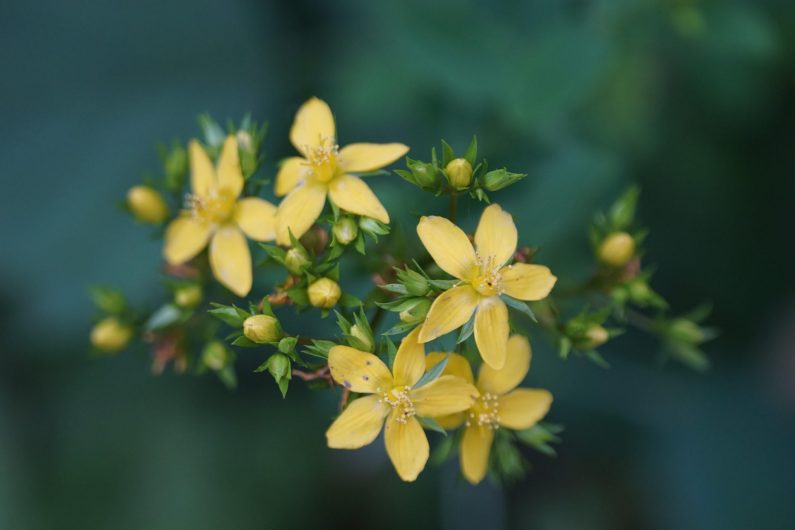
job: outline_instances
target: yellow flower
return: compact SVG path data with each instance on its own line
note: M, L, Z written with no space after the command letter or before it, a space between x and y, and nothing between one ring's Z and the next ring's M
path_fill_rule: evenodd
M417 227L418 234L425 247L440 268L461 281L458 285L444 292L435 299L429 311L419 337L420 342L425 343L462 326L475 314L474 337L483 360L493 368L498 369L504 365L509 331L508 310L500 295L507 295L513 298L526 301L541 300L549 294L557 279L546 266L520 263L505 265L513 257L517 244L517 231L511 215L501 209L499 205L493 204L484 210L474 237L474 248L463 231L447 219L435 216L423 217Z
M284 245L290 245L289 230L297 238L302 236L320 216L325 204L326 194L340 208L352 213L373 218L384 223L389 223L388 213L364 181L349 173L370 172L388 165L404 155L409 147L399 143L380 144L364 143L351 144L340 149L337 144L334 118L328 105L318 98L310 98L298 111L290 132L291 142L302 156L287 158L276 176L275 192L277 196L288 195L279 206L277 218L277 243Z
M269 241L275 239L275 223L276 207L263 199L255 197L239 198L244 186L244 180L241 169L236 138L231 134L225 141L216 168L212 163L207 153L196 140L191 141L189 148L192 193L188 198L188 209L183 211L167 228L165 236L164 256L168 263L175 265L190 260L205 248L209 241L210 263L213 273L217 280L241 298L250 292L252 285L252 268L250 251L244 234L255 241Z
M452 375L444 375L429 383L418 388L413 388L424 374L426 363L424 348L417 340L419 329L415 329L402 341L395 358L392 373L377 356L345 346L334 346L329 353L329 367L334 380L353 392L369 394L352 402L326 431L328 447L342 449L356 449L369 444L377 437L385 423L385 443L387 452L399 476L405 481L413 481L423 469L429 457L428 440L417 417L437 417L467 410L472 404L477 392L472 384Z
M525 337L516 334L508 340L506 362L502 369L496 370L483 363L476 385L480 394L473 406L466 412L435 418L444 429L453 429L465 425L459 453L462 473L470 483L476 484L482 480L488 469L489 454L495 430L501 427L517 430L530 428L545 416L554 398L546 389L515 389L522 381L530 368L531 352L529 343ZM469 382L474 381L469 361L457 354L451 354L443 373L459 377ZM426 361L429 369L444 357L447 353L430 353Z

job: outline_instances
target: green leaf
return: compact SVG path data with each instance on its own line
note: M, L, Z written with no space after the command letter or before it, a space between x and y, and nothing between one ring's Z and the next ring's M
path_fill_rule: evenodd
M473 315L462 327L459 333L459 335L456 341L456 344L459 344L467 340L472 334L474 330L475 316Z
M349 293L343 293L338 301L338 305L348 308L353 307L362 306L363 302L355 296Z
M337 346L337 343L331 341L323 340L312 340L312 344L307 346L304 350L304 353L326 360L328 358L329 350L335 346Z
M436 380L441 375L445 368L448 362L450 356L448 352L442 360L437 363L421 377L414 387L415 388L419 388L432 381Z
M404 285L398 284L385 284L377 286L383 290L401 295L408 295L407 289Z
M443 166L447 167L447 164L455 158L454 150L452 148L444 139L441 140L443 155Z
M529 307L526 302L520 301L510 297L506 295L502 295L500 298L509 306L519 311L523 314L529 317L533 322L537 323L538 321L534 313Z
M417 417L418 420L422 427L428 430L434 431L443 434L446 438L447 432L435 419L428 417Z
M229 325L236 328L242 327L244 320L252 315L251 314L242 309L235 306L228 306L212 302L211 303L212 308L208 310L208 313Z
M464 155L464 157L473 167L476 165L477 151L478 150L477 137L473 135L472 139L470 142Z
M125 311L127 304L125 297L119 290L113 288L97 286L89 287L89 294L95 306L102 312L109 314L117 315Z
M190 316L191 312L186 312L174 304L169 303L162 306L151 315L144 325L145 331L157 331L182 322L185 318Z
M284 337L279 341L278 346L278 351L285 354L289 355L293 353L298 340L296 337Z
M241 347L250 348L254 348L262 346L254 342L242 335L240 335L230 344Z

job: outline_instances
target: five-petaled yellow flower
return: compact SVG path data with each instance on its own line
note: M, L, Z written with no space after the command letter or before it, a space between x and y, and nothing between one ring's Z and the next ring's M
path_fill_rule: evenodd
M429 444L425 433L417 417L435 417L469 410L478 392L471 383L452 375L444 375L418 388L413 388L425 373L426 360L423 346L416 341L420 329L416 329L402 341L395 358L392 373L377 356L345 346L335 346L329 352L329 368L335 381L354 392L371 394L352 401L326 432L328 447L342 449L357 449L374 441L385 422L385 443L387 452L399 476L405 481L413 481L423 469L429 457Z
M186 262L202 251L209 242L209 255L211 268L217 280L241 298L250 292L252 285L252 267L250 251L244 234L256 241L269 241L275 239L276 207L265 200L255 197L239 199L244 183L235 136L231 135L226 138L216 168L212 163L206 151L195 139L189 143L192 194L187 199L187 208L168 226L165 236L164 256L168 263L175 265Z
M438 418L437 422L446 430L465 426L459 452L461 472L471 484L476 484L482 480L488 469L489 455L494 436L494 431L500 427L518 430L530 428L547 414L553 399L546 389L515 389L522 381L530 368L531 350L526 337L515 335L509 339L505 364L501 370L495 370L484 363L480 369L476 386L480 393L478 399L468 411ZM443 373L456 376L473 383L473 375L468 360L457 354L451 354ZM446 353L430 353L426 359L429 368L445 357Z
M277 217L277 243L284 245L290 245L289 231L297 238L302 236L321 215L327 194L338 207L352 213L373 218L384 223L389 223L389 215L381 203L363 180L350 174L374 171L390 164L407 153L408 147L399 143L380 144L364 143L354 143L340 149L337 144L334 118L328 105L318 98L310 98L298 111L290 132L290 140L302 156L288 158L281 167L276 177L275 192L277 196L288 195L279 206Z
M517 244L517 231L511 215L495 203L484 210L474 237L474 249L465 233L448 219L435 216L423 217L416 228L420 239L438 266L443 270L461 281L458 285L444 292L436 298L431 306L419 336L419 342L425 343L462 326L475 314L474 337L483 360L493 368L498 369L504 366L509 332L508 310L500 295L506 295L524 301L541 300L549 294L557 279L546 266L520 263L506 265L514 254Z

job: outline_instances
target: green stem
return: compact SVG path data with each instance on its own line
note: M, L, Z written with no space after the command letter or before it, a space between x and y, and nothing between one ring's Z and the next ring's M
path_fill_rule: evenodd
M449 212L448 216L450 221L454 223L456 222L457 211L458 207L458 196L457 192L453 191L450 196L449 207Z

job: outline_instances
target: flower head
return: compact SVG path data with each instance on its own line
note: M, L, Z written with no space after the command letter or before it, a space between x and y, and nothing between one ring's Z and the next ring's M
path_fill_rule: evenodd
M402 341L395 358L392 373L377 356L345 346L334 346L329 353L329 367L334 380L353 392L369 394L352 402L326 431L328 447L343 449L357 449L374 441L384 425L386 450L399 476L406 481L414 481L426 464L429 454L428 440L417 417L436 417L468 410L478 392L471 383L452 375L444 375L420 387L415 387L425 372L426 360L423 346L416 340L420 329L416 329Z
M546 266L522 263L508 264L516 250L518 235L512 217L497 204L493 204L484 210L474 237L475 247L461 229L445 218L434 216L421 218L417 228L420 239L440 269L460 280L458 285L442 293L433 302L419 336L419 341L425 343L462 326L475 314L474 337L483 360L493 368L500 369L504 365L509 333L508 310L500 296L505 295L524 301L541 300L549 294L557 279Z
M476 484L482 480L488 468L489 455L495 431L501 427L517 430L530 428L545 416L549 409L553 398L548 390L517 388L529 370L532 355L528 339L519 335L513 335L508 341L506 360L502 369L496 370L484 363L480 369L476 385L479 395L471 408L464 412L437 418L437 422L446 429L455 429L461 425L465 426L459 453L462 473L470 483ZM457 376L469 382L474 382L471 368L466 358L452 352L443 373ZM430 353L427 358L428 367L435 365L447 353Z
M164 256L169 264L176 265L190 260L205 248L209 241L211 269L217 280L239 296L244 296L250 292L252 285L252 269L250 252L245 236L257 241L269 241L275 239L275 225L276 207L270 203L257 197L239 198L244 186L244 180L240 164L236 137L231 135L226 138L216 168L212 163L206 151L196 140L191 141L189 148L192 193L188 196L186 208L167 228L165 236Z
M404 155L409 147L399 143L382 144L362 143L351 144L340 149L337 144L334 118L328 105L318 98L310 98L297 112L290 134L291 142L301 155L286 159L276 177L275 191L277 196L287 195L279 207L277 219L277 243L285 245L290 245L290 231L297 238L302 236L319 217L324 207L327 194L339 208L355 214L373 218L384 223L389 223L389 216L383 206L364 181L350 173L370 172L385 167Z

